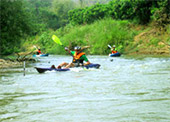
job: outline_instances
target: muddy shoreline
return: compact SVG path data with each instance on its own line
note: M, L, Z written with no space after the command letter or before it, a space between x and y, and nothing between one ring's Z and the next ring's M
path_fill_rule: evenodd
M7 59L0 59L0 69L8 68L21 67L23 66L23 63L24 61L11 60ZM26 62L32 62L32 63L37 61L34 59L28 59L30 60L26 60Z
M23 65L23 62L13 61L8 60L0 59L0 69L12 67L18 67Z

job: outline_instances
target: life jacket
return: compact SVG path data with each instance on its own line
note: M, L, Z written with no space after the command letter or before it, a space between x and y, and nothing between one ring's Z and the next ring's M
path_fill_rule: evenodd
M76 51L73 56L73 63L83 63L83 60L80 60L81 56L86 54L83 52L77 54Z
M42 53L41 52L39 49L37 52L38 55Z
M113 54L118 52L119 51L113 50L112 53Z
M41 54L41 51L40 50L36 51L40 54Z

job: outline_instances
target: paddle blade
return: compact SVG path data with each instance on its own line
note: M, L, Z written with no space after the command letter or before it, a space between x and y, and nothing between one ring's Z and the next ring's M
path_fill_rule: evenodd
M113 48L109 45L108 43L108 47L111 48Z
M53 41L60 45L62 45L61 41L60 40L57 36L53 35L52 37Z
M36 49L38 49L38 47L34 45L32 46Z

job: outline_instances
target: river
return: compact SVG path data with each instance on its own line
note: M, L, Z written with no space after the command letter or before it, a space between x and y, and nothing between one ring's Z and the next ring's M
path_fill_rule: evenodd
M98 69L92 69L86 70L78 68L72 71L62 72L47 72L40 75L34 68L35 66L40 67L48 67L53 64L57 65L63 61L70 62L72 57L68 56L50 55L49 57L39 58L39 62L26 65L26 76L23 75L23 67L14 68L0 69L0 121L5 122L169 122L170 120L170 58L162 57L157 58L153 57L146 57L142 58L121 56L123 57L112 58L107 56L88 56L89 60L94 63L98 63L102 66Z

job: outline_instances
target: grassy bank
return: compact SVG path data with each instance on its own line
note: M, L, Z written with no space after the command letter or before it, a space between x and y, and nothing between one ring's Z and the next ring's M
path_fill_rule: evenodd
M137 29L142 30L139 34L135 36L133 41L132 45L128 45L125 51L128 50L132 50L128 53L134 54L138 54L157 55L170 55L170 25L167 25L166 28L162 29L159 28L154 26L153 24L149 24L151 25L140 27L142 26L138 26L134 29ZM145 29L140 29L143 28Z
M110 51L107 46L108 44L113 45L113 44L117 46L119 52L126 54L140 53L149 54L169 54L169 50L170 38L168 35L170 35L170 30L167 25L167 30L161 31L156 28L152 25L144 26L139 25L135 25L128 21L116 21L110 18L108 19L109 18L94 22L96 23L90 24L89 24L78 26L74 26L68 25L55 31L49 30L40 34L35 37L31 37L26 40L23 44L22 48L27 50L32 50L34 45L41 48L43 52L46 52L52 54L66 54L63 47L59 45L56 44L51 38L53 34L57 35L60 39L64 46L67 46L72 49L73 47L78 45L80 46L84 46L88 45L92 47L85 51L89 54L96 55L104 55L109 53Z

